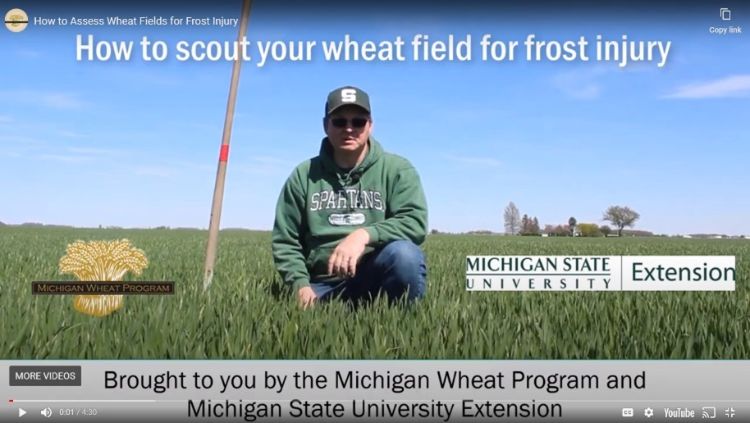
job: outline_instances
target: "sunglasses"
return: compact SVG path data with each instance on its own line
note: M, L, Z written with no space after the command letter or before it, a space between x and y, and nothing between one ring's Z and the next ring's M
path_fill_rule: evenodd
M351 121L345 118L334 118L330 120L333 126L339 128L345 128L350 123L352 128L362 128L368 123L369 119L365 118L352 118Z

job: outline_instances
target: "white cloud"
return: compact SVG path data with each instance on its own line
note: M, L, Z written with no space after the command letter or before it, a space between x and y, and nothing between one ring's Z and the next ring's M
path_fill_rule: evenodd
M52 154L46 154L38 156L39 159L46 160L68 163L79 163L91 161L93 158L89 156L81 155L74 155Z
M183 175L191 175L197 172L206 172L215 171L216 167L182 160L169 160L160 163L142 164L134 168L136 175L143 176L151 176L163 178L174 178ZM127 154L127 152L121 152L119 153Z
M256 163L268 165L280 165L286 167L296 165L288 160L270 156L254 156L249 159Z
M68 138L85 138L86 136L80 133L74 131L66 130L60 130L57 132L60 136Z
M86 155L105 156L116 156L114 157L121 156L128 154L125 151L113 149L90 148L84 147L69 147L66 149L70 152Z
M61 93L40 93L38 99L42 104L48 107L60 109L77 109L83 107L84 103L75 94Z
M230 163L229 166L230 171L237 171L243 173L262 175L281 175L288 174L294 167L298 163L294 163L288 160L270 156L253 156L244 161L240 161L234 164Z
M153 176L163 178L171 178L177 175L178 173L176 169L164 166L140 166L135 169L135 174L141 176Z
M603 86L597 79L602 75L607 73L607 69L603 67L597 67L590 69L567 72L556 75L552 80L552 84L567 95L573 98L587 100L597 99L601 94L603 90Z
M184 78L177 74L154 68L153 70L136 70L131 67L126 67L121 69L119 68L108 71L105 75L116 83L120 84L124 81L135 83L139 85L144 85L148 84L171 87L185 85Z
M15 148L21 146L27 148L42 148L46 143L40 139L23 135L8 134L4 134L0 133L0 143L5 143L12 144Z
M21 57L27 59L37 59L43 57L43 54L39 51L27 49L20 49L22 50L17 50L17 54Z
M216 165L201 164L193 162L182 160L169 160L163 165L170 167L179 168L183 168L191 173L197 171L216 171Z
M679 87L672 93L663 97L666 98L687 98L691 99L710 98L737 97L744 97L750 95L750 75L734 75L715 80L684 85Z
M8 104L19 103L64 110L74 110L82 108L88 104L82 100L78 94L73 93L46 91L22 90L17 91L0 91L0 101Z

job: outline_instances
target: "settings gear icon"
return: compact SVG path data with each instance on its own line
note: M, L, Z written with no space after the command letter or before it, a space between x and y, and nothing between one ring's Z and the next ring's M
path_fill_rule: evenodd
M654 415L654 410L651 408L649 407L644 410L644 414L646 418L652 418Z

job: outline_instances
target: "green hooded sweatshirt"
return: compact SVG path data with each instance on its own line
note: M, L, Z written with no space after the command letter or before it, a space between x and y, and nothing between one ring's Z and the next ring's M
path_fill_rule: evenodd
M370 136L368 151L363 161L350 171L341 170L334 161L332 149L327 138L322 141L319 155L298 165L287 180L278 199L272 238L272 248L275 265L285 283L292 286L294 290L309 285L310 280L334 282L342 279L335 276L327 276L328 259L333 250L345 237L358 228L365 228L371 238L364 253L369 253L378 247L395 240L410 240L419 246L425 240L427 226L426 201L418 174L409 161L397 155L385 152L377 141Z

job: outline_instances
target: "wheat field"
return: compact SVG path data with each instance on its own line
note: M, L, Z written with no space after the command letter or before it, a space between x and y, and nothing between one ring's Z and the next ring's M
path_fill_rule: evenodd
M414 307L388 306L383 300L355 311L336 301L322 304L310 310L299 310L289 289L281 285L272 262L269 232L222 231L213 285L207 293L202 292L203 261L207 232L198 230L33 228L2 226L0 232L0 359L277 359L282 358L351 359L378 358L443 359L750 359L750 240L707 240L655 238L540 238L430 234L424 245L428 267L428 289L426 298ZM464 290L466 255L736 255L736 292L468 292ZM148 266L140 276L126 275L125 280L174 280L176 294L163 296L126 296L123 307L107 317L92 317L74 311L72 296L32 296L30 282L42 280L75 280L74 276L61 274L57 266L68 245L78 240L114 240L127 239L148 257Z

